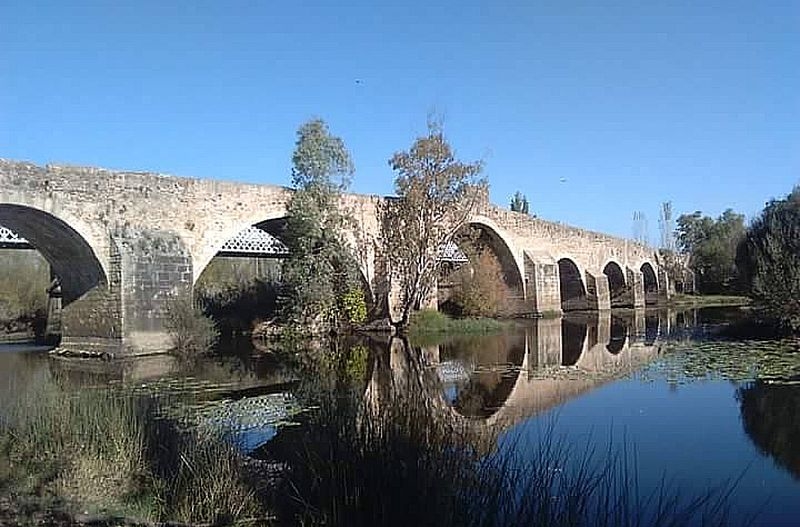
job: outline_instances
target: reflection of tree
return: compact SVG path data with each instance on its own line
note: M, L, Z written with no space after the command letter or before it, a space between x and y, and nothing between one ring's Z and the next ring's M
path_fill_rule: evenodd
M800 478L800 386L792 384L773 384L762 381L757 381L737 390L737 397L740 403L740 409L744 430L753 442L763 453L773 457L778 464L787 469L795 478Z

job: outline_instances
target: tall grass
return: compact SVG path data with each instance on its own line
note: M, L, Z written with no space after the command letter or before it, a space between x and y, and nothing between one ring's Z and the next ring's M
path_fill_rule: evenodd
M4 401L0 416L0 487L6 494L39 501L42 507L56 502L69 511L85 511L112 516L131 517L141 521L177 521L191 523L229 524L266 517L263 501L252 484L242 456L219 436L188 431L162 416L158 401L151 396L127 393L120 389L87 388L72 391L49 381L28 389L21 388L13 399Z

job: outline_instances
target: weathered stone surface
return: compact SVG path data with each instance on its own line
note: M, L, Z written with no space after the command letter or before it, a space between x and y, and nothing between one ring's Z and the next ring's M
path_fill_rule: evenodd
M97 346L119 354L157 350L164 347L163 316L164 298L181 288L191 287L223 244L245 228L284 219L290 190L279 186L246 184L85 167L42 165L0 159L0 225L7 226L30 241L46 257L62 280L64 292L64 345ZM609 288L602 269L611 261L624 270L630 305L644 305L646 290L664 295L664 276L653 250L628 240L545 221L486 203L482 204L470 224L479 228L500 261L512 298L508 299L516 315L555 313L562 311L560 261L569 260L577 270L569 279L581 281L588 307L607 309ZM392 313L396 300L386 263L379 255L379 208L383 197L350 194L343 197L341 206L355 219L355 227L346 235L359 263L374 306L382 313ZM647 283L640 270L644 264L651 264L657 284Z

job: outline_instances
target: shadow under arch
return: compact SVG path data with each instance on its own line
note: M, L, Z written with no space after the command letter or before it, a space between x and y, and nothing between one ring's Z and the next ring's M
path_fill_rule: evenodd
M658 293L659 289L657 276L653 267L648 261L639 266L643 276L643 282L645 297L645 304L655 304L658 300Z
M607 276L609 285L610 304L612 308L617 307L625 307L631 304L628 293L628 289L623 271L620 265L613 261L609 261L603 269L603 273Z
M584 310L588 308L587 291L580 271L576 263L572 259L564 257L558 260L559 278L559 287L561 299L561 308L563 312L578 310Z
M0 224L10 229L27 240L37 250L41 253L51 266L52 271L61 281L62 296L64 305L68 305L96 287L108 285L108 278L95 250L79 232L65 221L45 211L31 207L13 204L0 203Z

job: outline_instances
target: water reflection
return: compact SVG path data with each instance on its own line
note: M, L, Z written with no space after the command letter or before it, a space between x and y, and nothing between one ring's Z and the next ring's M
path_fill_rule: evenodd
M778 465L788 470L795 478L800 479L800 383L800 379L793 379L788 382L770 383L758 380L738 389L736 398L739 400L742 423L745 431L752 441L764 455L772 457Z

